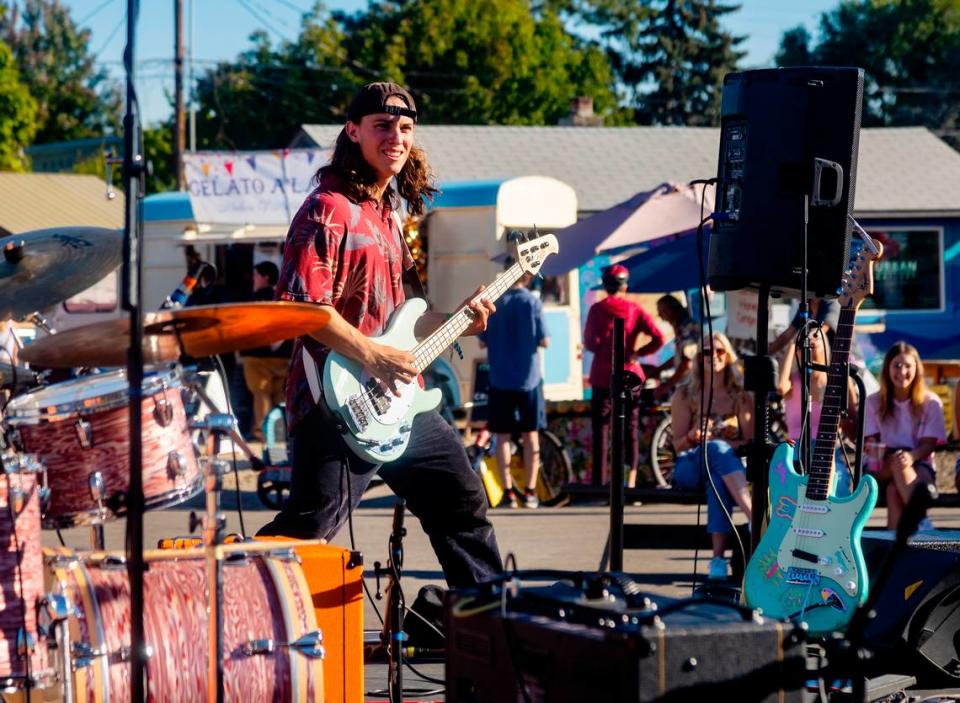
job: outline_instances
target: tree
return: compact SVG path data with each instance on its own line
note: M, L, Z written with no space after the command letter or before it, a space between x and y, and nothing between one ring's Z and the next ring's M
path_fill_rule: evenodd
M344 28L346 53L354 60L350 67L359 82L380 77L408 85L430 123L470 124L554 124L568 113L571 98L581 95L592 96L596 113L604 116L608 124L624 122L614 87L614 77L599 48L568 33L558 15L549 9L533 14L528 0L488 0L480 4L471 0L381 0L371 3L368 11L351 16L337 15Z
M0 171L26 171L22 151L23 147L29 145L36 130L36 115L37 107L27 88L20 80L19 72L11 52L7 46L0 41Z
M409 86L429 124L456 123L479 124L554 124L568 112L570 99L579 95L592 95L596 111L613 124L626 122L613 88L614 78L603 52L568 33L555 14L533 17L527 0L490 0L481 4L468 0L379 0L366 11L352 15L325 12L321 4L305 17L303 29L296 41L273 47L265 33L251 35L252 47L231 63L222 63L206 72L198 82L198 141L203 148L274 148L287 144L304 122L334 123L343 122L347 105L356 87L373 80L393 80Z
M109 87L106 71L96 69L94 59L89 50L90 30L78 28L60 0L24 0L16 4L0 0L0 36L11 48L23 80L37 103L39 127L36 136L36 143L44 143L101 136L108 132L119 130L120 98L118 91Z
M732 35L722 27L723 17L740 7L718 0L543 0L540 7L558 11L595 29L620 82L628 88L636 119L640 124L685 125L715 125L719 123L720 99L723 76L734 69L745 53L738 48L745 38Z
M821 15L816 45L793 30L784 35L777 58L779 65L796 65L799 58L812 65L850 65L863 67L866 75L864 125L924 125L956 141L960 133L960 4L957 0L843 0L837 7Z

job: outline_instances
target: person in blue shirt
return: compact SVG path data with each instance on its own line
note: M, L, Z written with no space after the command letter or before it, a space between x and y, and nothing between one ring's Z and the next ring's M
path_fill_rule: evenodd
M514 433L521 434L525 472L525 485L522 499L524 507L535 508L540 505L535 490L540 463L539 434L539 414L543 404L541 374L537 349L548 346L548 337L540 301L527 287L532 279L531 274L524 274L498 301L496 312L490 316L486 331L478 335L481 346L488 349L489 379L489 393L488 410L490 431L497 435L497 464L509 507L519 507L522 498L514 487L509 468L511 457L511 438ZM514 263L508 258L507 268Z

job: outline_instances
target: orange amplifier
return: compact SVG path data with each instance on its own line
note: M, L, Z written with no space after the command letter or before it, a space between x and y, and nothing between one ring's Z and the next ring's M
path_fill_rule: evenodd
M344 548L312 541L304 541L302 545L294 548L299 558L313 601L317 623L322 632L326 655L324 661L324 679L325 699L327 703L362 703L364 690L363 629L363 592L362 588L363 562L361 554ZM257 537L257 540L290 542L285 538Z

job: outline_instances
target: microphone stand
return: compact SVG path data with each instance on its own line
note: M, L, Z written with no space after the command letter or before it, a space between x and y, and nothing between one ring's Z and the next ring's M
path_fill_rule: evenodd
M404 619L404 606L400 585L403 563L403 539L406 534L406 530L403 525L406 504L404 499L398 497L394 512L392 529L389 541L389 554L388 569L390 574L388 615L384 627L384 635L388 640L389 669L388 678L388 696L391 703L402 703L403 699L402 670L403 666L403 652L407 636L403 629Z
M612 405L611 418L610 524L609 543L610 547L609 558L610 570L616 572L623 571L624 533L624 501L625 497L623 464L625 423L624 375L623 371L625 351L625 332L624 319L615 316L612 339L612 367L610 393Z
M135 85L135 55L136 29L139 12L139 0L127 0L127 43L124 53L124 64L126 76L126 111L123 119L124 137L123 173L125 185L125 212L122 277L123 307L129 314L130 345L127 358L127 375L129 387L129 457L130 475L127 499L126 546L127 568L130 587L131 621L131 701L141 703L145 700L145 675L147 662L143 616L144 608L143 582L144 572L143 541L144 498L142 480L142 440L143 320L141 295L142 235L141 201L144 189L144 159L140 150L141 136Z

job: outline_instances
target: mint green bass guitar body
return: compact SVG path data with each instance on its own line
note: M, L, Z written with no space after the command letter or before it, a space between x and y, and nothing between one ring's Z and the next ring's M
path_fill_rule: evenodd
M869 580L861 546L862 531L877 501L878 487L873 477L866 475L862 477L856 491L848 497L835 497L832 490L825 500L807 498L808 477L799 475L793 470L794 446L784 442L776 449L770 465L769 486L769 523L746 568L743 593L746 604L762 610L765 616L806 622L812 635L821 635L844 629L858 606L865 602L869 591Z

